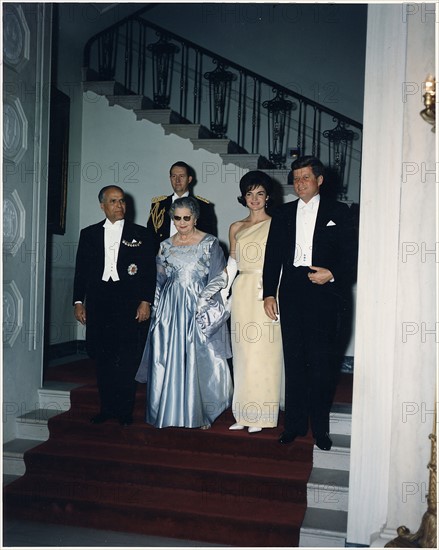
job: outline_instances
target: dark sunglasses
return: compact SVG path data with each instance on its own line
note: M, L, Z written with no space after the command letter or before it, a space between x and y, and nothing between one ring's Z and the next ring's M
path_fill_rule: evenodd
M176 221L181 221L182 219L186 222L189 222L191 220L192 216L193 215L180 216L174 215L173 218Z

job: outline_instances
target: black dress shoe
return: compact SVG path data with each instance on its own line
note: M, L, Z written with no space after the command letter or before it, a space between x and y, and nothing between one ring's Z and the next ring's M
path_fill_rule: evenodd
M332 441L330 438L328 433L323 434L325 435L320 436L316 436L316 438L315 443L318 448L322 450L328 451L331 449L332 445Z
M278 441L283 444L287 444L291 443L298 437L302 437L306 435L306 432L294 432L284 431L281 435Z
M111 418L111 415L110 415L106 413L99 413L91 418L90 421L93 424L101 424L105 422Z
M133 419L131 415L125 415L127 416L120 417L119 420L120 425L124 426L128 426L133 424Z

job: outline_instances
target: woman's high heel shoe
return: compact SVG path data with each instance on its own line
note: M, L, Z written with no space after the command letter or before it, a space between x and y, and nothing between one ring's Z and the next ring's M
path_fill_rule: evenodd
M262 431L262 428L258 427L249 427L248 430L249 433L256 433Z
M243 426L238 423L236 423L232 425L229 428L229 430L240 430L244 429L244 426Z

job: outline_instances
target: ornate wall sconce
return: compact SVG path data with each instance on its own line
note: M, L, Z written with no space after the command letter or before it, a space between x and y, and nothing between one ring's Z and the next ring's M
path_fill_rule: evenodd
M181 49L177 46L170 42L167 36L161 35L159 39L156 43L150 44L146 47L152 53L153 61L153 82L154 104L154 109L169 109L171 94L174 57Z
M432 131L435 132L435 109L436 105L435 101L435 77L432 75L428 75L425 82L425 92L423 96L424 100L425 109L420 112L421 117L430 124L434 125L433 126Z
M337 122L337 127L323 131L323 136L328 139L329 149L330 167L334 169L339 179L339 185L338 200L348 200L348 181L345 181L345 173L346 161L348 157L348 152L352 147L353 141L358 140L359 134L346 128L346 124L344 121L333 118L334 122Z
M210 108L210 120L211 118L210 128L214 135L218 138L222 139L226 137L227 130L232 82L236 80L236 75L230 71L226 70L227 66L219 60L214 59L213 63L217 64L217 68L213 71L205 73L204 78L208 80L209 84Z
M268 128L269 156L269 160L278 168L285 168L286 156L284 149L284 141L286 132L289 125L288 121L291 111L296 109L298 105L284 98L284 91L273 89L276 94L275 98L263 102L262 106L268 110L268 117L269 121Z

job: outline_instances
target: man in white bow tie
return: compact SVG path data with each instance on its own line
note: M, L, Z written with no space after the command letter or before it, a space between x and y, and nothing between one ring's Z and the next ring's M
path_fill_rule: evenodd
M135 377L146 340L147 321L150 316L150 305L154 299L156 279L155 245L145 228L125 219L126 207L124 190L116 186L106 186L98 193L98 200L107 219L81 230L76 260L73 299L75 319L87 327L86 334L87 352L96 362L96 370L100 401L100 412L91 418L91 423L100 424L112 418L117 419L121 425L131 425L136 387Z
M273 216L267 242L263 272L264 308L267 316L274 320L280 316L284 352L285 372L285 420L284 431L279 439L280 443L291 443L298 436L306 436L310 423L316 445L323 450L330 450L332 442L329 436L329 416L336 385L339 363L339 351L336 347L342 297L355 280L357 247L356 231L353 217L347 205L321 196L320 188L324 180L324 167L320 160L313 156L299 157L291 165L293 184L298 200L282 205Z

